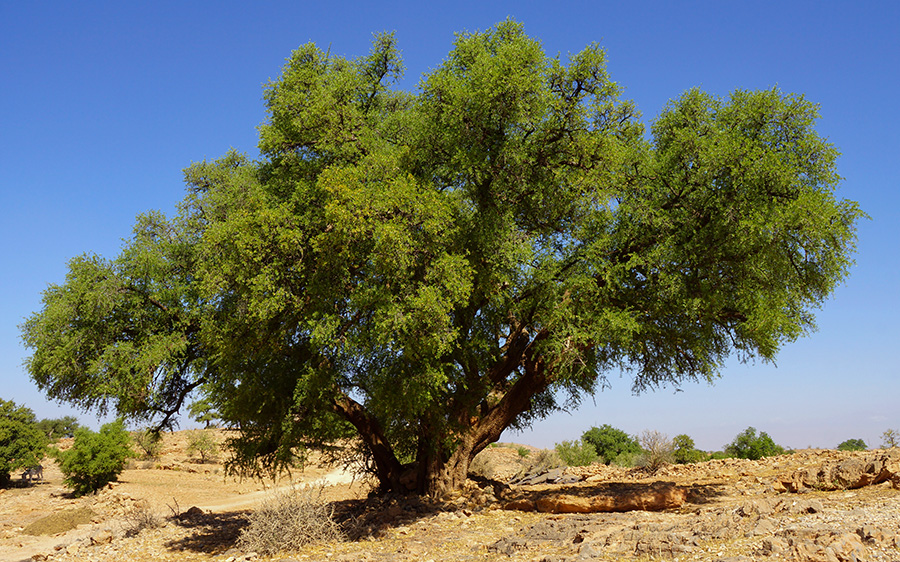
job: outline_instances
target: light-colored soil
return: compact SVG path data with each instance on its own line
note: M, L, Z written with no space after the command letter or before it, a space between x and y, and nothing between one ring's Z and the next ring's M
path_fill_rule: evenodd
M221 464L200 464L185 454L186 433L167 434L161 459L152 463L137 460L115 483L95 495L74 499L62 483L62 475L50 460L45 462L44 482L0 491L0 562L30 560L110 562L138 561L230 561L246 559L234 546L250 512L274 491L318 482L338 517L351 522L352 539L308 547L301 551L257 560L328 561L439 561L498 560L565 562L580 560L727 560L734 561L792 559L828 559L829 552L857 556L858 560L899 561L900 531L900 492L887 483L854 490L789 494L779 489L777 476L842 456L834 451L810 451L759 461L728 460L665 468L655 474L600 465L568 470L588 478L580 483L513 487L500 499L487 492L491 486L471 484L466 493L439 504L400 498L365 499L370 488L336 467L314 465L288 479L256 481L225 477ZM558 494L587 496L613 489L634 489L663 482L690 489L685 505L669 511L560 515L504 509L511 499ZM94 514L91 521L61 534L33 536L25 530L52 515L87 508ZM488 451L490 468L499 479L512 477L527 461L513 448L499 447ZM844 549L806 553L801 547L823 544L823 532L845 539L855 533L865 538ZM158 524L134 533L152 515Z

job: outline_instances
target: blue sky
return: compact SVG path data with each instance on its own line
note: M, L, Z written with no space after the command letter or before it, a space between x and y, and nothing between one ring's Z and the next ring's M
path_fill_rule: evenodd
M650 122L668 101L694 86L724 97L732 90L777 87L822 104L818 130L843 152L838 169L845 179L838 196L858 201L873 219L860 224L858 261L849 278L818 314L819 331L783 349L776 365L729 363L716 385L691 384L632 397L629 379L610 374L613 388L587 399L577 411L552 416L525 433L503 435L505 439L542 446L577 437L590 426L608 423L634 434L646 429L691 435L701 449L718 450L751 425L788 447L831 447L852 437L877 446L885 428L900 428L900 379L896 360L900 223L900 38L900 2L727 2L341 2L15 2L0 0L0 257L0 397L31 407L39 418L76 414L83 423L97 425L96 417L45 400L21 368L28 351L20 344L18 325L39 307L41 290L64 279L67 259L85 252L116 256L137 214L154 208L170 214L183 195L182 170L193 162L219 157L231 147L256 156L256 126L265 119L261 86L278 75L285 58L299 45L310 42L352 58L367 53L373 32L395 31L408 69L401 87L414 91L421 75L440 64L450 49L455 32L482 30L512 15L552 54L575 53L593 41L607 49L609 71Z

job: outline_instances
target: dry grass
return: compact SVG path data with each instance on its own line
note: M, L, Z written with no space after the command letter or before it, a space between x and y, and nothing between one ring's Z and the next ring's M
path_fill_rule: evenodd
M242 551L254 552L264 555L270 555L281 552L295 552L310 544L339 541L344 538L339 526L333 518L333 509L323 500L323 486L312 486L301 489L294 489L276 494L267 500L250 516L249 524L242 532L237 545Z

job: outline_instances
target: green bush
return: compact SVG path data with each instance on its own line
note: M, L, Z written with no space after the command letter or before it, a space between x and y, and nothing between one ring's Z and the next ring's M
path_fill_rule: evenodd
M555 445L555 449L561 460L569 466L586 466L600 459L599 458L593 446L583 440L577 441L564 441Z
M76 497L97 491L108 483L116 480L118 476L124 469L127 462L134 454L130 447L130 438L121 419L101 426L100 432L96 433L86 428L76 430L73 446L68 450L55 453L66 484L72 489Z
M38 427L33 413L28 407L18 406L12 401L0 399L0 485L5 485L9 483L11 473L18 469L37 465L43 458L46 453L46 439Z
M843 442L837 446L837 449L843 451L863 451L869 449L865 442L861 439L850 439Z
M641 448L637 441L623 431L606 424L599 427L592 427L582 435L582 440L592 446L605 464L620 464L618 460L634 459L636 455L641 453Z
M733 442L725 447L725 452L732 457L756 460L766 457L779 455L785 453L784 448L776 444L768 434L764 432L756 433L756 429L752 427L748 427L745 431L737 435Z
M674 462L681 464L688 464L705 461L708 457L707 454L695 448L695 444L692 438L685 434L681 434L673 437L673 443L674 447L673 456Z
M189 433L188 438L188 442L186 452L190 455L199 454L201 463L205 463L215 458L219 449L218 444L212 434L206 430L194 430Z
M882 435L882 444L883 448L891 448L895 447L900 446L900 431L893 429L887 429Z

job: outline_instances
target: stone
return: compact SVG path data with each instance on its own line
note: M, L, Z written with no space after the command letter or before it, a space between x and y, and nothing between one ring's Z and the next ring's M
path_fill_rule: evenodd
M107 530L102 530L95 533L90 537L90 543L93 545L98 545L107 544L111 543L113 539L113 535L111 531Z
M676 508L682 506L687 496L687 489L670 484L657 483L645 488L635 489L623 494L607 494L591 496L584 496L562 495L540 497L534 504L537 511L548 513L585 513L620 512L640 510L645 511L657 511Z

